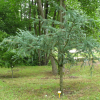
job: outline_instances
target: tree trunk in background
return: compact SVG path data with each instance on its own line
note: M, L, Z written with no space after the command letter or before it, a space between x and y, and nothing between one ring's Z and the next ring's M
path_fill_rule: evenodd
M45 18L44 15L43 9L42 6L41 0L37 0L38 10L39 8L40 14L43 18Z
M45 7L45 19L47 19L48 9L48 0L46 0Z
M55 20L56 14L56 9L54 12L53 20ZM54 27L54 21L52 24L52 27Z
M38 50L38 54L39 62L39 66L41 66L41 55L40 57L41 53L40 52L42 51Z
M26 9L26 2L24 2L25 6L24 10L25 8L24 13L24 20L28 19L27 18Z
M30 23L31 17L31 5L30 0L29 1L29 31L31 31L31 21Z
M22 7L20 2L20 7L21 11L20 13L21 15L20 14L21 18L21 22L22 20Z
M42 6L41 0L37 0L37 3L40 14L42 17L43 18L45 19L46 18L44 17L48 15L43 16L45 15L44 14ZM54 58L52 58L51 63L53 64L52 67L52 68L56 69L56 65L55 67L56 64L54 64L55 62ZM46 14L47 13L48 10L46 10ZM48 3L48 2L47 1L47 3ZM47 4L46 5L47 7ZM47 59L47 58L46 57L46 59ZM53 62L52 63L52 61L53 61ZM55 72L55 74L56 74L56 73Z
M62 10L60 8L60 21L61 23L63 18L62 14ZM60 7L64 6L62 4L64 0L60 0ZM62 25L60 25L60 28L62 28Z
M39 34L37 35L41 35L41 22L39 20ZM40 19L40 13L38 11L38 19Z
M62 5L65 10L66 8L66 6L64 2L66 0L63 0ZM66 13L64 13L63 12L62 17L65 16ZM64 20L64 18L62 18L62 23Z
M42 18L44 18L45 19L44 11L43 11L43 7L42 6L43 6L43 3L41 3L41 0L37 0L38 9L41 16L42 16ZM43 58L44 59L44 64L47 65L47 57L46 54L44 54L44 58ZM44 30L44 34L46 34L46 30ZM40 26L40 21L39 21L39 26ZM42 31L40 30L40 31ZM39 28L40 29L40 28Z
M13 79L13 66L11 66L12 76Z
M41 6L41 0L37 0L37 5L38 5L38 17L40 19L40 14L41 16L44 17L44 14L42 10L42 6ZM38 52L39 54L38 55L39 55L39 66L43 64L43 61L42 61L43 60L40 53L41 51L39 50L39 52ZM38 35L41 35L41 22L39 21L39 34ZM41 12L42 11L42 12ZM42 59L42 60L41 60Z
M46 0L45 3L45 19L47 19L48 11L48 0ZM45 54L45 59L44 57L45 60L44 62L46 66L48 62L47 54ZM46 35L47 33L48 35L48 31L46 30L44 30Z
M33 0L32 0L33 10L33 15L35 20L36 16L36 9L34 9L34 6L36 6L36 0L34 3ZM38 34L36 26L37 26L35 22L34 25L35 34L38 35Z
M53 75L57 75L58 71L57 73L57 67L54 59L51 55L50 57L52 66L52 71Z

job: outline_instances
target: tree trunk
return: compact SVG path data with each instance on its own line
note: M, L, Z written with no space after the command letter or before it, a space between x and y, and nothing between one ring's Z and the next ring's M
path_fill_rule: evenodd
M13 79L13 66L11 66L12 76Z
M62 14L62 10L61 9L59 15L60 13L60 22L63 22L63 15L65 14ZM64 6L65 8L64 1L65 0L60 0L60 7ZM58 47L58 61L60 61L60 57L59 54L60 56L59 51L60 49ZM60 74L60 66L58 64L58 74ZM63 28L62 24L61 26L60 24L60 28ZM64 65L63 64L63 69L64 69ZM64 70L63 71L64 74Z
M60 67L60 87L61 95L63 95L63 65L58 67Z
M41 66L41 59L40 52L42 51L38 50L38 54L39 62L39 66Z
M57 75L58 71L57 73L57 67L54 59L51 55L50 57L52 66L52 71L53 75Z

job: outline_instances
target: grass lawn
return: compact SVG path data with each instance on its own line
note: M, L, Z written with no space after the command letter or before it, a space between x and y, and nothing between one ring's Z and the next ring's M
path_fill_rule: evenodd
M92 77L91 78L90 71L90 67L88 66L82 68L78 65L79 66L74 66L69 70L66 65L66 68L64 76L64 92L63 96L59 99L59 97L57 93L59 90L59 76L53 76L51 72L51 66L22 66L14 68L14 77L12 80L11 75L11 69L5 68L0 68L0 100L100 100L100 65L99 63L94 66Z

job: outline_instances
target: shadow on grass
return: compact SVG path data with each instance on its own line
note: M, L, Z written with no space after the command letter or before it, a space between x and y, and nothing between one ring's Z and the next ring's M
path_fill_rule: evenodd
M16 70L14 70L13 73L13 78L18 78L31 77L35 78L36 77L40 76L40 77L45 76L50 77L51 76L55 76L51 73L53 72L48 71L44 72L43 71L39 72L33 72L35 71L31 72L26 72L28 73L21 72L23 73L16 72ZM12 78L12 73L13 72L9 71L5 74L0 74L0 78L4 78L9 79L7 78ZM41 75L42 75L43 76L41 76ZM41 79L42 79L43 78L41 78ZM45 77L45 79L46 79L46 78Z

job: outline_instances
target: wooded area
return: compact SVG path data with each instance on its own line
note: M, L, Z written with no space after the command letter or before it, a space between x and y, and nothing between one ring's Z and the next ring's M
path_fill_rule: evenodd
M60 76L60 89L63 95L63 81L64 65L69 62L72 66L78 62L73 58L79 56L84 57L83 62L87 61L91 61L91 57L92 59L92 63L99 59L94 53L94 52L98 53L100 49L100 28L99 30L100 24L100 0L47 0L0 0L0 54L0 66L5 66L10 67L23 64L26 65L30 65L34 66L39 65L39 66L46 65L50 62L52 66L52 73L55 75L59 74ZM70 50L72 50L74 49L77 51L74 53L70 53ZM92 65L91 68L93 67ZM12 72L13 74L13 69Z

